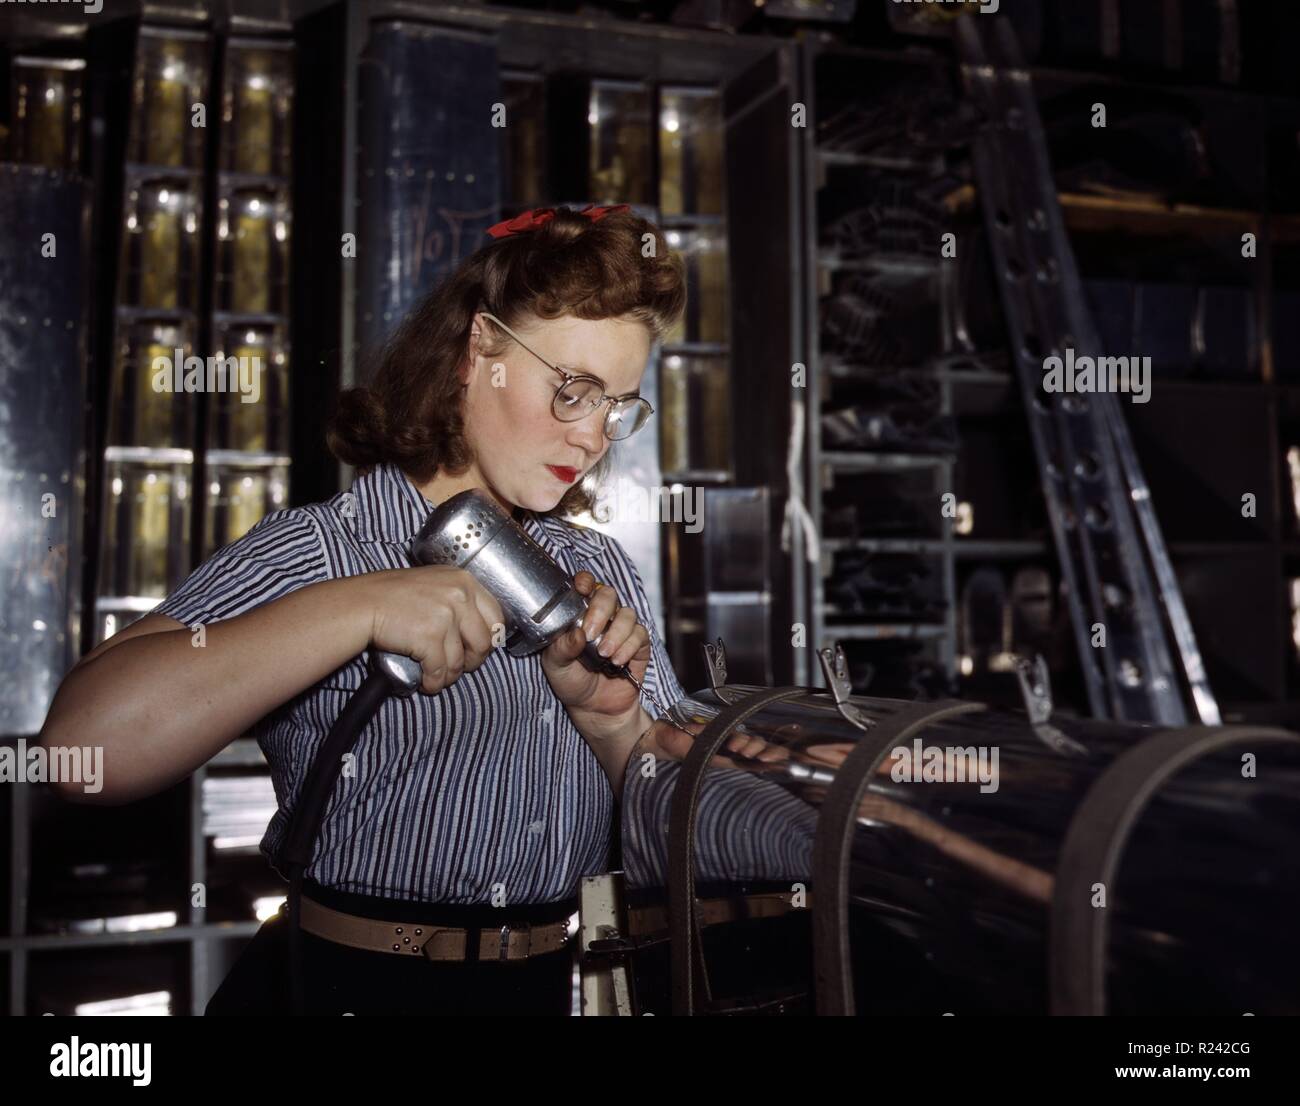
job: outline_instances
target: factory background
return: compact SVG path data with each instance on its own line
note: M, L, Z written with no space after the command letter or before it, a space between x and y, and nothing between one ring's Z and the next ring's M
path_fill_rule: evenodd
M326 451L321 427L333 401L412 303L482 243L488 225L535 206L627 203L663 227L688 272L689 308L645 375L658 427L623 450L602 525L618 535L641 568L681 684L693 692L715 680L703 646L722 640L731 683L827 687L817 650L840 644L853 693L909 702L951 698L1121 722L1300 725L1300 75L1287 51L1300 19L1283 5L1002 0L1001 13L1028 68L1048 163L1011 179L978 155L987 113L965 67L998 36L956 34L951 13L871 0L702 0L540 4L233 1L213 4L0 5L0 669L0 742L34 744L55 688L76 658L156 605L200 563L273 510L330 497L352 478ZM284 896L256 846L277 804L257 741L244 736L181 785L122 809L65 804L38 782L0 786L0 995L9 1013L200 1013L239 950ZM1022 365L1068 348L1149 360L1149 395L1121 393L1062 440L1022 386ZM184 404L152 386L154 360L179 350L201 357L260 359L257 400L197 392ZM1062 223L1045 218L1033 258L1016 257L997 228L1035 208L992 202L994 188L1055 194ZM1066 273L1088 314L1043 335L1044 298ZM1117 612L1111 653L1089 650L1098 608Z

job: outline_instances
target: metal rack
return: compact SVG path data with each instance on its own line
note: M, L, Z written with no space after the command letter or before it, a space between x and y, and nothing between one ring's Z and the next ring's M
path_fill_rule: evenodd
M813 660L817 650L833 645L833 639L935 641L944 671L951 680L957 673L955 560L957 547L951 516L939 515L940 538L818 538L819 561L808 570L806 602L800 610L808 628L807 647L794 649L795 680L810 686L824 686L824 675ZM816 534L824 534L822 493L840 473L928 471L935 475L936 512L939 492L952 488L955 458L952 454L852 453L823 449L820 424L824 378L854 378L859 369L823 352L819 324L819 299L829 288L829 274L843 271L918 276L937 271L943 281L945 269L934 262L880 255L865 259L845 259L821 247L817 197L828 167L845 166L914 174L928 168L924 160L820 148L817 139L817 66L826 57L853 56L865 67L878 59L932 68L934 58L901 59L896 55L838 45L830 36L808 36L798 50L800 99L806 106L808 125L800 130L803 198L802 204L804 345L807 365L806 421L803 459L808 508ZM873 553L919 553L937 557L945 615L934 623L837 622L829 626L825 586L835 553L846 551ZM939 366L915 369L939 383L939 415L952 414L952 377ZM795 594L803 592L798 580Z
M1140 234L1170 235L1203 226L1204 232L1237 235L1244 230L1255 230L1261 240L1261 259L1268 259L1270 243L1295 240L1294 217L1258 212L1114 200L1062 191L1058 199L1065 223L1073 231L1125 230ZM901 157L818 149L811 128L802 132L803 206L803 239L806 265L805 300L807 359L810 369L810 392L815 393L823 379L843 377L853 371L820 352L815 320L819 296L826 288L824 273L850 268L840 258L823 256L818 249L819 229L816 199L823 173L833 165L913 174L924 168L924 157ZM809 573L809 597L799 610L815 629L810 641L826 642L827 609L824 597L828 556L846 550L880 553L943 555L946 575L955 565L974 560L1044 560L1060 569L1052 542L1038 538L989 541L957 537L946 519L941 538L864 537L856 539L822 538L823 565ZM811 35L800 43L801 95L812 121L818 119L818 65L828 58L851 58L861 73L862 88L881 88L883 69L929 68L953 73L958 56L942 41L930 51L919 50L910 56L873 49L847 47L826 36ZM942 384L944 411L998 413L1014 417L1023 412L1017 373L998 370L954 370L940 365L935 374ZM806 407L805 457L807 498L820 530L820 495L825 474L852 469L902 473L924 461L910 457L867 459L831 454L820 447L816 406L812 401ZM1227 555L1235 548L1249 553L1261 550L1242 541L1192 542L1175 540L1165 544L1178 568L1191 556ZM978 189L967 184L943 199L950 214L968 208ZM1156 558L1160 595L1177 594L1178 586L1167 558ZM1157 553L1161 546L1152 509L1145 499L1145 515L1131 524L1135 534L1157 534ZM1262 325L1268 326L1271 278L1264 277L1259 308ZM1190 653L1181 647L1182 656L1189 656L1193 687L1202 675L1194 645ZM1127 478L1137 471L1135 451L1126 446L1121 453ZM1162 387L1189 395L1198 387L1213 387L1172 380ZM1128 441L1116 411L1112 419L1108 414L1108 434L1118 435L1118 441ZM802 677L818 676L806 655L795 650ZM1191 641L1191 622L1185 614L1178 619L1183 640ZM1265 382L1270 380L1270 348L1267 340L1262 355ZM877 633L850 625L845 627L845 638ZM1199 700L1213 717L1213 702L1202 686ZM870 265L854 263L853 269L880 269L886 266L876 261ZM1271 479L1262 486L1260 500L1271 497ZM949 612L956 613L953 589L948 586ZM1159 625L1156 617L1139 617L1138 624ZM1157 589L1153 582L1137 589L1140 596ZM1250 712L1248 716L1272 717L1276 711ZM956 646L956 626L951 618L947 622ZM901 632L925 634L930 629L905 629ZM1022 368L1023 355L1014 358L1014 368ZM1204 618L1204 596L1200 610L1192 613ZM1074 74L1075 81L1082 81L1089 74ZM1121 473L1118 457L1112 468ZM1135 699L1130 707L1141 715ZM1079 589L1068 589L1071 600ZM980 21L961 21L967 27ZM988 191L982 178L979 190ZM946 651L945 660L953 657L953 651ZM1019 212L1023 203L1010 205ZM1142 669L1159 667L1143 663Z

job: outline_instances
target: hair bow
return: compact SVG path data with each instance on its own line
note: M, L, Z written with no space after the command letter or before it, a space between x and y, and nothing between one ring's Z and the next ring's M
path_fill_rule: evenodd
M508 220L502 221L488 228L487 233L494 238L500 238L533 230L548 222L555 214L555 208L538 208L526 211ZM594 204L589 204L578 213L587 217L594 222L613 212L628 210L631 205L623 204L608 206L598 206Z

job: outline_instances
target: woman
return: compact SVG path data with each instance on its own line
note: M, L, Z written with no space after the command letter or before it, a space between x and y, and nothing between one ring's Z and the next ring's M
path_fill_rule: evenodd
M91 651L65 678L42 731L42 744L102 744L105 782L96 802L124 803L175 784L243 733L255 733L270 765L279 805L261 845L275 859L316 749L364 675L367 649L389 650L420 661L423 694L387 701L363 733L330 798L308 870L302 913L306 1010L317 1014L569 1012L572 957L565 930L582 877L607 870L613 812L634 745L655 751L659 724L630 681L594 674L577 659L587 637L669 704L683 696L654 625L640 577L617 540L561 519L590 506L612 443L642 428L650 408L637 394L652 344L681 316L685 298L682 268L653 224L620 207L532 212L490 228L492 238L413 310L389 342L370 385L344 394L329 431L331 450L361 473L349 490L323 503L273 513L200 567L154 611ZM434 505L469 487L487 490L571 575L590 603L584 626L556 639L541 655L517 659L495 645L493 627L504 618L497 602L463 569L410 565L407 545ZM279 915L261 928L208 1006L208 1013L285 1012L285 920Z

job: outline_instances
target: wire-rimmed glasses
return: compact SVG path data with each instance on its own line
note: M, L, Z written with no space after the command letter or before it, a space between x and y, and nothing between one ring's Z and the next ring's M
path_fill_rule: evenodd
M557 419L564 422L573 422L584 418L604 403L610 405L604 420L604 432L610 440L624 440L643 427L654 411L650 403L639 395L609 396L604 393L603 385L597 378L587 375L570 373L548 361L522 341L514 332L492 313L483 310L482 315L491 320L527 351L562 377L552 402L552 412Z

